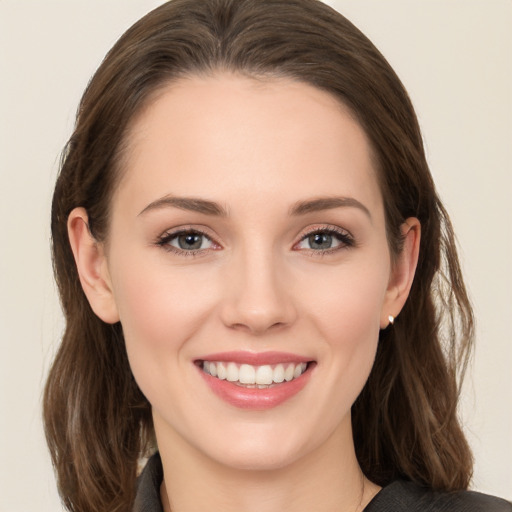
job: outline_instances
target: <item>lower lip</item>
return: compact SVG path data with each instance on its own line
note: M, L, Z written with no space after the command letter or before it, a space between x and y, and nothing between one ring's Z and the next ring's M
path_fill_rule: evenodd
M310 363L306 371L300 376L288 382L277 384L271 387L262 389L254 388L247 388L235 384L229 381L219 379L208 374L198 367L198 370L207 384L214 393L223 400L231 405L241 409L252 410L265 410L273 408L283 403L294 396L302 390L309 380L312 369L312 364Z

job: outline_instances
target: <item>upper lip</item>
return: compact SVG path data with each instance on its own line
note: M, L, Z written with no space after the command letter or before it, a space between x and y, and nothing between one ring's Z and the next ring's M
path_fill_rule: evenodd
M282 363L306 363L312 361L311 358L291 353L272 351L262 352L258 353L246 351L229 351L210 354L197 358L197 361L224 362L231 362L256 366L270 365Z

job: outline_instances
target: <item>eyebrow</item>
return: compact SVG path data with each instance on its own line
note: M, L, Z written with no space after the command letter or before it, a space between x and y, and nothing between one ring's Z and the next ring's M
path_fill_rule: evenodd
M212 201L197 198L177 197L168 195L154 201L148 205L138 214L139 216L153 210L158 210L164 208L172 207L184 210L191 211L214 216L227 217L227 210L217 203Z
M138 215L142 215L150 211L171 207L201 213L207 215L223 217L227 216L227 210L219 204L212 201L190 197L177 197L168 195L152 202L143 209ZM368 208L354 198L348 197L323 197L315 199L300 201L296 203L291 207L289 212L291 216L298 216L325 210L333 209L343 207L351 207L359 209L365 213L371 219L371 214Z
M316 199L296 202L291 208L289 213L293 216L304 215L310 213L325 210L333 209L341 207L349 207L356 208L364 212L371 220L372 218L369 209L363 204L354 198L348 197L322 197Z

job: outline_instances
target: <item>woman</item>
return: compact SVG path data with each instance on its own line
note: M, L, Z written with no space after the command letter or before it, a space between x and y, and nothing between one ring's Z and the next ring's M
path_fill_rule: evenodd
M109 53L83 95L75 130L65 153L53 200L52 226L55 269L67 322L65 336L46 385L45 424L64 502L70 510L287 510L512 510L507 502L467 491L473 461L456 416L458 388L472 342L472 314L459 269L450 222L432 184L413 107L397 77L375 47L343 17L318 1L175 0L158 8L129 29ZM136 486L137 467L144 454L151 457Z

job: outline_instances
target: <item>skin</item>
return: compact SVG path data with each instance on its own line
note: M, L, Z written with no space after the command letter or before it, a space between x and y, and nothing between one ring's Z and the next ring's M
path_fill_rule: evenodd
M122 322L131 367L137 382L152 405L155 429L165 475L162 496L166 510L261 511L361 511L380 488L363 477L354 453L349 409L365 384L374 360L380 329L388 327L388 315L397 316L408 296L417 260L420 232L418 220L408 218L402 227L405 238L404 251L392 261L386 238L383 204L366 134L343 105L326 93L308 85L283 79L261 80L221 73L207 77L194 76L169 85L141 114L131 127L124 174L112 200L112 215L107 245L97 243L87 232L87 213L79 207L69 215L69 235L83 287L96 314L106 322ZM305 356L316 363L305 387L296 396L269 410L244 410L224 402L206 386L194 361L203 354L241 350L253 352L282 351ZM168 235L176 229L195 229L205 234L201 248L192 255L177 251L178 243ZM214 201L226 214L214 215L173 206L161 199L172 197ZM351 198L347 204L290 215L300 202L334 197ZM308 237L313 232L334 230L342 234L333 235L330 249L318 249ZM168 244L158 243L165 234Z

